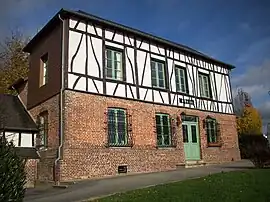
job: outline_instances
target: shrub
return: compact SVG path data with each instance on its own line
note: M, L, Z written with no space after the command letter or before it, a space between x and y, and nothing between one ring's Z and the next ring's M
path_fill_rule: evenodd
M0 201L14 201L18 202L23 201L24 196L25 192L26 175L24 169L24 163L23 159L18 156L15 151L15 147L12 142L7 142L4 137L0 137L0 192Z
M239 138L239 145L241 156L241 158L248 159L250 159L255 166L256 167L262 168L263 167L270 161L270 150L267 139L262 135L240 135Z

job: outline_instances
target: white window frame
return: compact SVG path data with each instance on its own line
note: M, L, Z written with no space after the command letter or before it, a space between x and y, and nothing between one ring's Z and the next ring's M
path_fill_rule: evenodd
M176 85L176 91L179 92L184 93L188 93L188 82L186 74L186 68L179 66L175 66L175 73L176 81L175 79ZM180 72L181 70L183 74L183 77L181 77ZM177 78L179 82L178 84L177 82Z
M106 47L105 55L106 67L106 78L111 79L123 81L124 79L123 74L124 76L123 67L123 51L117 50L113 49L115 48ZM112 75L110 76L108 76L108 69L111 69L112 73ZM108 67L108 61L111 61L111 68ZM109 50L111 53L111 58L108 58L108 54ZM117 58L117 55L119 55L119 58ZM119 65L116 65L117 64Z
M154 60L156 59L151 59L151 82L153 87L159 88L166 89L166 83L165 66L165 62ZM162 77L164 78L160 78L159 75L158 65L161 64L162 66ZM160 80L164 81L162 82L163 86L161 86ZM153 80L155 80L156 84L156 85L153 84ZM155 73L155 78L153 77L154 75ZM153 63L154 65L154 70L153 67Z
M198 73L199 81L200 96L203 97L207 98L211 98L211 93L210 80L209 82L210 78L210 75L206 75L201 73Z
M46 85L48 82L48 54L46 54L41 57L42 69L42 74L41 78L42 76L41 81L42 79L41 86L42 86Z

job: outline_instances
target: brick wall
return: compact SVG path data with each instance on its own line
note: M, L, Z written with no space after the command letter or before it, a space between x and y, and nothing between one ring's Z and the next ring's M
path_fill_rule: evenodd
M46 151L40 151L41 158L38 163L37 165L38 175L38 181L51 181L53 180L54 172L54 162L56 158L57 154L57 150L59 143L59 110L59 104L58 95L55 96L45 101L39 105L29 110L31 114L35 120L36 122L37 117L40 113L44 111L48 111L48 145L46 149Z
M28 159L25 166L26 178L26 182L25 186L26 188L30 188L35 186L35 182L37 178L37 164L39 160L33 159Z
M164 106L139 102L93 95L70 91L66 91L66 106L65 129L64 154L61 166L61 180L68 180L78 178L84 178L114 175L117 173L117 166L127 164L129 172L151 172L171 169L175 169L177 164L185 163L182 139L182 130L181 126L176 128L177 148L156 148L155 117L155 112L163 112L172 115L176 115L182 112L191 115L195 115L199 117L199 126L201 146L201 158L206 162L210 162L215 163L240 159L236 129L235 116L223 114L205 112L181 108ZM131 148L106 148L107 139L106 126L106 118L105 113L108 107L119 107L127 109L132 118L132 129L134 146ZM221 126L221 133L222 147L208 147L205 132L202 122L207 115L209 115L217 119Z

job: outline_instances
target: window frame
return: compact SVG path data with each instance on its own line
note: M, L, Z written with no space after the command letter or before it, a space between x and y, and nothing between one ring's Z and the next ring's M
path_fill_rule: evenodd
M177 65L175 65L175 78L176 92L182 93L185 94L189 94L188 80L187 73L187 69L184 67ZM181 91L181 85L183 85L179 83L181 83L180 75L178 71L183 71L184 79L184 81L185 91ZM179 82L177 86L177 78L178 77L178 80ZM176 72L178 72L178 76L177 73Z
M108 142L108 146L111 147L122 147L129 146L129 140L128 125L127 110L122 108L113 107L109 107L107 110L107 123L108 131L107 129ZM121 111L124 112L124 120L125 130L124 139L124 143L118 143L119 139L118 124L117 115L117 111ZM114 127L116 131L114 135L114 138L115 142L111 142L111 135L113 134L110 134L110 117L109 112L110 110L114 111L114 124L116 124L112 127ZM121 141L123 141L122 139Z
M150 66L151 70L150 68L151 74L151 85L153 88L164 89L168 89L167 83L166 70L166 62L164 61L153 58L151 58L150 61ZM159 84L160 77L159 79L159 77L158 64L162 64L163 68L163 73L162 71L163 79L161 79L165 82L163 83L164 87L161 87ZM153 78L152 63L155 63L155 74L156 76L155 81L156 85L153 85Z
M155 120L156 132L157 144L156 142L157 147L173 147L173 143L172 128L172 124L170 115L165 113L156 113L155 116ZM167 117L168 121L168 135L164 135L164 127L162 119L162 117ZM165 144L164 140L164 136L168 136L169 138L169 144ZM160 124L161 128L161 134L158 134L158 129L157 129ZM157 120L157 116L161 117L160 118L160 123L158 126ZM162 140L162 144L159 144L159 136L161 136Z
M126 80L125 69L125 57L124 50L122 49L110 46L105 46L105 57L104 55L105 63L105 78L108 79L119 81L124 81ZM107 54L107 52L108 50L113 52L112 53L112 55L114 55L113 53L120 53L121 55L121 61L119 62L121 65L121 69L120 67L121 72L121 76L120 78L114 77L116 75L114 75L116 70L115 69L115 61L111 59L108 59ZM112 68L112 75L110 78L108 75L108 60L111 60L113 64Z
M210 74L202 73L203 72L198 72L199 87L200 93L200 97L205 98L213 99L212 98L212 91L210 79ZM209 94L208 96L206 95L205 94L205 88L204 84L205 85L204 81L207 81ZM202 78L201 80L200 77L202 77ZM206 78L206 80L204 79L203 78ZM202 81L203 83L200 82Z
M205 127L207 138L207 142L208 146L221 146L221 141L220 143L219 136L218 127L219 125L216 119L211 117L207 117L205 120Z
M41 72L40 77L40 87L45 86L48 82L48 77L49 57L48 53L46 53L42 55L40 59L40 74Z
M39 113L38 117L39 127L39 139L40 141L38 145L36 146L43 147L47 147L48 145L48 127L49 123L48 119L49 121L48 111L44 111L40 113ZM41 121L41 120L43 118L44 120L43 125ZM41 132L42 130L43 134L41 136ZM42 141L43 139L43 143L42 145ZM40 137L43 136L43 138Z

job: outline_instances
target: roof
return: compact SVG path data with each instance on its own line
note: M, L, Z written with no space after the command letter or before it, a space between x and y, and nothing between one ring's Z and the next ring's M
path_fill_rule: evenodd
M24 132L28 131L32 131L34 132L38 131L37 126L31 117L26 110L17 96L4 94L0 94L0 128L7 130L20 131Z
M14 87L16 89L24 83L28 81L28 77L22 78L23 77L20 78L13 83L7 88L10 90L12 90Z
M188 53L195 56L203 58L205 60L209 60L212 62L217 63L229 69L232 69L236 67L234 66L215 59L209 56L198 51L187 46L170 41L139 30L108 20L99 17L85 12L80 10L76 11L74 11L66 9L61 9L40 31L40 32L35 35L33 39L28 43L24 49L24 51L29 52L31 52L32 49L36 44L40 40L48 33L58 24L61 22L59 18L59 14L64 19L69 17L73 17L81 19L81 20L92 21L108 27L112 27L117 28L119 29L143 38L147 38L158 43L163 44L172 48L179 49L184 52Z
M40 159L40 155L37 149L33 147L15 147L15 152L16 150L17 155L23 158L34 159Z

